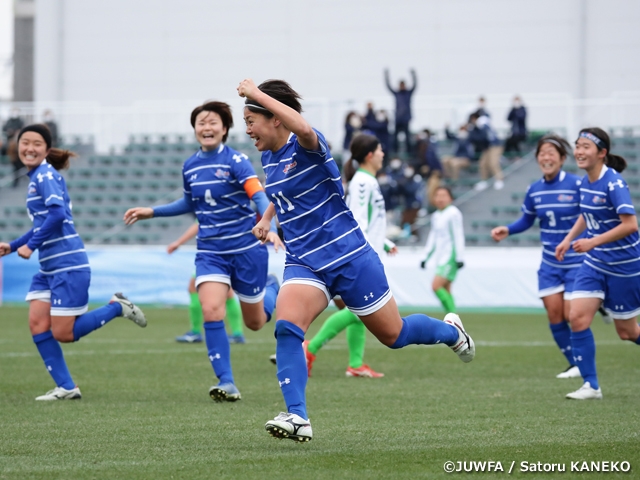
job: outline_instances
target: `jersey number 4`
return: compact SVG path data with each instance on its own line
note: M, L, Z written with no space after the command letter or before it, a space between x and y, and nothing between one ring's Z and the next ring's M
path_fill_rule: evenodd
M206 203L211 206L216 206L217 204L214 198L212 197L210 188L205 191L205 196L204 198Z
M276 196L278 195L286 202L287 206L287 211L292 211L295 207L291 202L291 201L284 196L282 192L283 191L279 191L277 195L273 193L272 196L275 200L277 202L278 206L280 209L280 213L283 214L285 213L281 200Z

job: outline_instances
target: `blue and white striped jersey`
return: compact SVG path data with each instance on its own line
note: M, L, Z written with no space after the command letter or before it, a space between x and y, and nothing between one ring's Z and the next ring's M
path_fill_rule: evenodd
M257 177L248 157L223 144L216 151L204 153L201 149L184 162L183 170L184 193L192 198L192 205L199 224L197 243L198 251L212 252L218 254L230 254L242 252L261 244L251 232L256 223L256 214L251 207L250 200L243 186L248 179Z
M275 204L278 219L284 234L287 253L286 264L293 265L303 265L317 272L329 267L337 267L364 253L370 248L359 226L345 202L340 173L322 134L316 131L320 148L316 151L309 151L300 146L295 135L291 135L287 143L277 152L266 151L262 155L262 164L265 172L267 197Z
M543 246L543 262L555 266L567 268L576 268L584 260L584 254L575 252L572 248L566 252L564 261L558 262L555 257L555 250L557 246L571 230L580 214L579 197L579 190L582 179L578 176L561 170L553 180L547 181L544 177L529 186L521 209L525 215L537 217L539 221L541 242Z
M50 275L69 270L90 269L87 255L82 241L75 229L71 211L71 203L64 178L45 160L39 166L28 173L30 179L26 202L29 215L33 223L33 233L38 232L45 220L48 213L48 207L52 205L58 205L64 208L64 219L62 224L54 230L50 237L46 239L38 249L39 253L40 270L41 274Z
M619 215L623 214L636 215L627 183L618 172L613 169L603 166L599 179L590 184L588 176L584 177L580 190L580 210L585 220L587 227L587 234L589 238L602 234L614 228L621 223ZM619 240L602 245L593 249L586 254L585 263L598 270L615 276L628 277L640 275L640 239L638 231Z

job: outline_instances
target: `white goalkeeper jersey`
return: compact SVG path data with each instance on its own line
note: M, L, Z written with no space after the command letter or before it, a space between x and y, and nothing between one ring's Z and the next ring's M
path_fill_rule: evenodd
M444 209L435 211L431 216L431 228L427 240L425 248L425 256L427 261L434 256L437 266L442 266L450 262L463 262L465 245L463 225L463 216L459 209L453 205L450 205Z
M374 250L381 256L383 252L392 249L394 244L386 239L386 214L385 203L377 180L374 175L362 169L358 169L348 186L347 193L347 204L369 243Z

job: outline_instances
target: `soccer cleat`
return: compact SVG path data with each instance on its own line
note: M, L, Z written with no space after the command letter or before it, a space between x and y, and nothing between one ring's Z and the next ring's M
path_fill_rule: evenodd
M176 337L176 342L183 343L199 343L203 342L203 338L201 334L196 332L190 331L181 336Z
M265 428L268 433L275 438L281 439L285 438L300 442L309 442L312 438L312 429L309 421L302 418L296 414L281 412L279 415L265 424Z
M448 313L444 318L444 322L449 324L457 328L459 332L459 336L457 341L454 345L450 347L459 357L465 363L471 362L475 356L475 345L472 339L466 332L458 315L454 313Z
M580 369L576 366L569 366L566 370L557 375L556 374L556 378L562 379L569 378L577 378L581 377Z
M122 308L122 316L132 321L141 327L147 327L147 322L145 316L141 309L134 304L129 300L122 293L118 292L113 295L110 301L110 303L116 302L121 304Z
M614 321L614 317L601 306L598 311L601 314L602 320L605 324L612 324Z
M346 371L346 377L356 377L375 378L379 378L384 377L384 374L375 371L365 364L358 368L347 367L349 368Z
M209 391L209 394L212 399L217 402L221 402L225 401L230 402L234 402L241 399L241 395L239 391L234 384L231 383L221 384L222 385L212 386Z
M39 396L34 399L37 401L47 401L64 400L68 400L81 399L82 397L80 390L76 385L73 389L69 390L65 389L61 387L57 387L43 395Z
M245 344L246 340L243 334L229 334L228 337L229 343L241 344Z
M275 365L277 365L276 354L272 354L271 356L270 354L269 360Z
M580 389L577 390L566 395L566 399L584 400L595 399L604 399L600 388L596 389L591 388L590 382L585 382Z
M308 373L308 377L311 377L311 372L313 363L316 359L316 355L308 351L308 347L309 341L305 340L302 344L303 349L307 366Z

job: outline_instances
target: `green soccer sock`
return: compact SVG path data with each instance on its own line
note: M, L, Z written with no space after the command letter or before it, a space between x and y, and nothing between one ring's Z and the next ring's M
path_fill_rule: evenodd
M191 324L191 332L196 333L201 333L203 321L203 317L202 308L199 300L198 293L190 293L189 319Z
M232 331L232 335L237 336L243 334L242 317L241 308L239 303L237 299L235 297L226 299L226 318Z
M363 365L363 361L366 338L366 328L362 321L360 320L349 325L346 330L346 334L349 350L349 366L352 368L359 368Z
M446 313L450 313L455 312L456 308L455 307L455 303L452 295L443 287L435 291L436 295L441 302L444 308Z
M339 333L353 323L361 321L357 316L347 309L343 309L330 316L325 322L318 333L312 338L307 347L308 351L315 355L319 351L322 346L335 337Z

